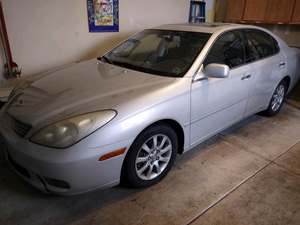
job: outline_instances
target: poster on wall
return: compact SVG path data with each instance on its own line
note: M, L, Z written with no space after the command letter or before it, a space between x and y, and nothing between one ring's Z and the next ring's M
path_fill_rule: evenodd
M89 25L89 32L118 32L119 30L119 1L117 0L87 0L88 17Z

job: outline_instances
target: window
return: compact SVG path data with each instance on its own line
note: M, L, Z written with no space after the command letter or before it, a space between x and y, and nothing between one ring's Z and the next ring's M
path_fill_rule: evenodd
M273 37L266 33L262 31L256 30L248 30L245 32L246 38L246 62L251 62L253 61L271 56L279 52L279 47L277 42Z
M228 65L231 68L233 68L241 65L244 64L245 52L242 36L241 36L240 32L236 31L232 31L224 34L215 42L208 55L204 63L204 67L205 66L212 63L216 63Z
M164 76L176 77L180 77L184 76L209 39L212 34L205 33L181 31L157 30L153 29L151 30L146 30L132 37L105 55L104 60L109 63L135 70L147 73Z
M260 55L257 49L256 50L256 46L247 38L245 38L245 53L246 53L245 57L245 61L246 63L250 63L260 59Z

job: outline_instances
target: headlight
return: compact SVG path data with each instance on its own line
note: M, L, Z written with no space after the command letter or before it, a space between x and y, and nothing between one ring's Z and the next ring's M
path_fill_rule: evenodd
M92 133L98 129L102 127L109 122L115 117L117 113L112 110L105 110L103 111L95 112L77 116L56 123L48 126L42 129L34 135L32 137L30 140L35 143L38 144L50 147L59 148L65 148L71 146Z

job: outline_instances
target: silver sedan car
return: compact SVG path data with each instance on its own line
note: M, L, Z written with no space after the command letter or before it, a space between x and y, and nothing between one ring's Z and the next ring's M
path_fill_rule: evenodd
M58 71L29 78L15 88L1 112L0 132L5 144L5 156L12 169L25 180L42 191L65 195L76 194L100 188L113 186L122 182L134 187L145 187L160 181L170 170L177 155L186 152L205 140L243 119L259 112L269 116L276 115L281 109L285 96L293 87L299 78L298 73L300 52L289 47L279 38L268 31L254 26L227 24L178 24L166 25L140 32L125 41L103 56L98 58L68 66Z

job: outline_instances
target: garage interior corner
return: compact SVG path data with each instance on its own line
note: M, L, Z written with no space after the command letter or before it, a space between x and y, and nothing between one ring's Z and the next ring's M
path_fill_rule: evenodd
M295 224L299 223L300 197L300 111L287 103L278 117L268 118L255 115L214 137L184 155L179 157L175 164L175 167L163 181L147 189L129 189L122 187L116 187L112 189L95 191L90 193L65 198L54 196L45 196L23 182L9 170L6 164L2 162L0 170L0 205L1 211L0 224L17 224L21 221L22 225L41 224L172 224L286 224Z

